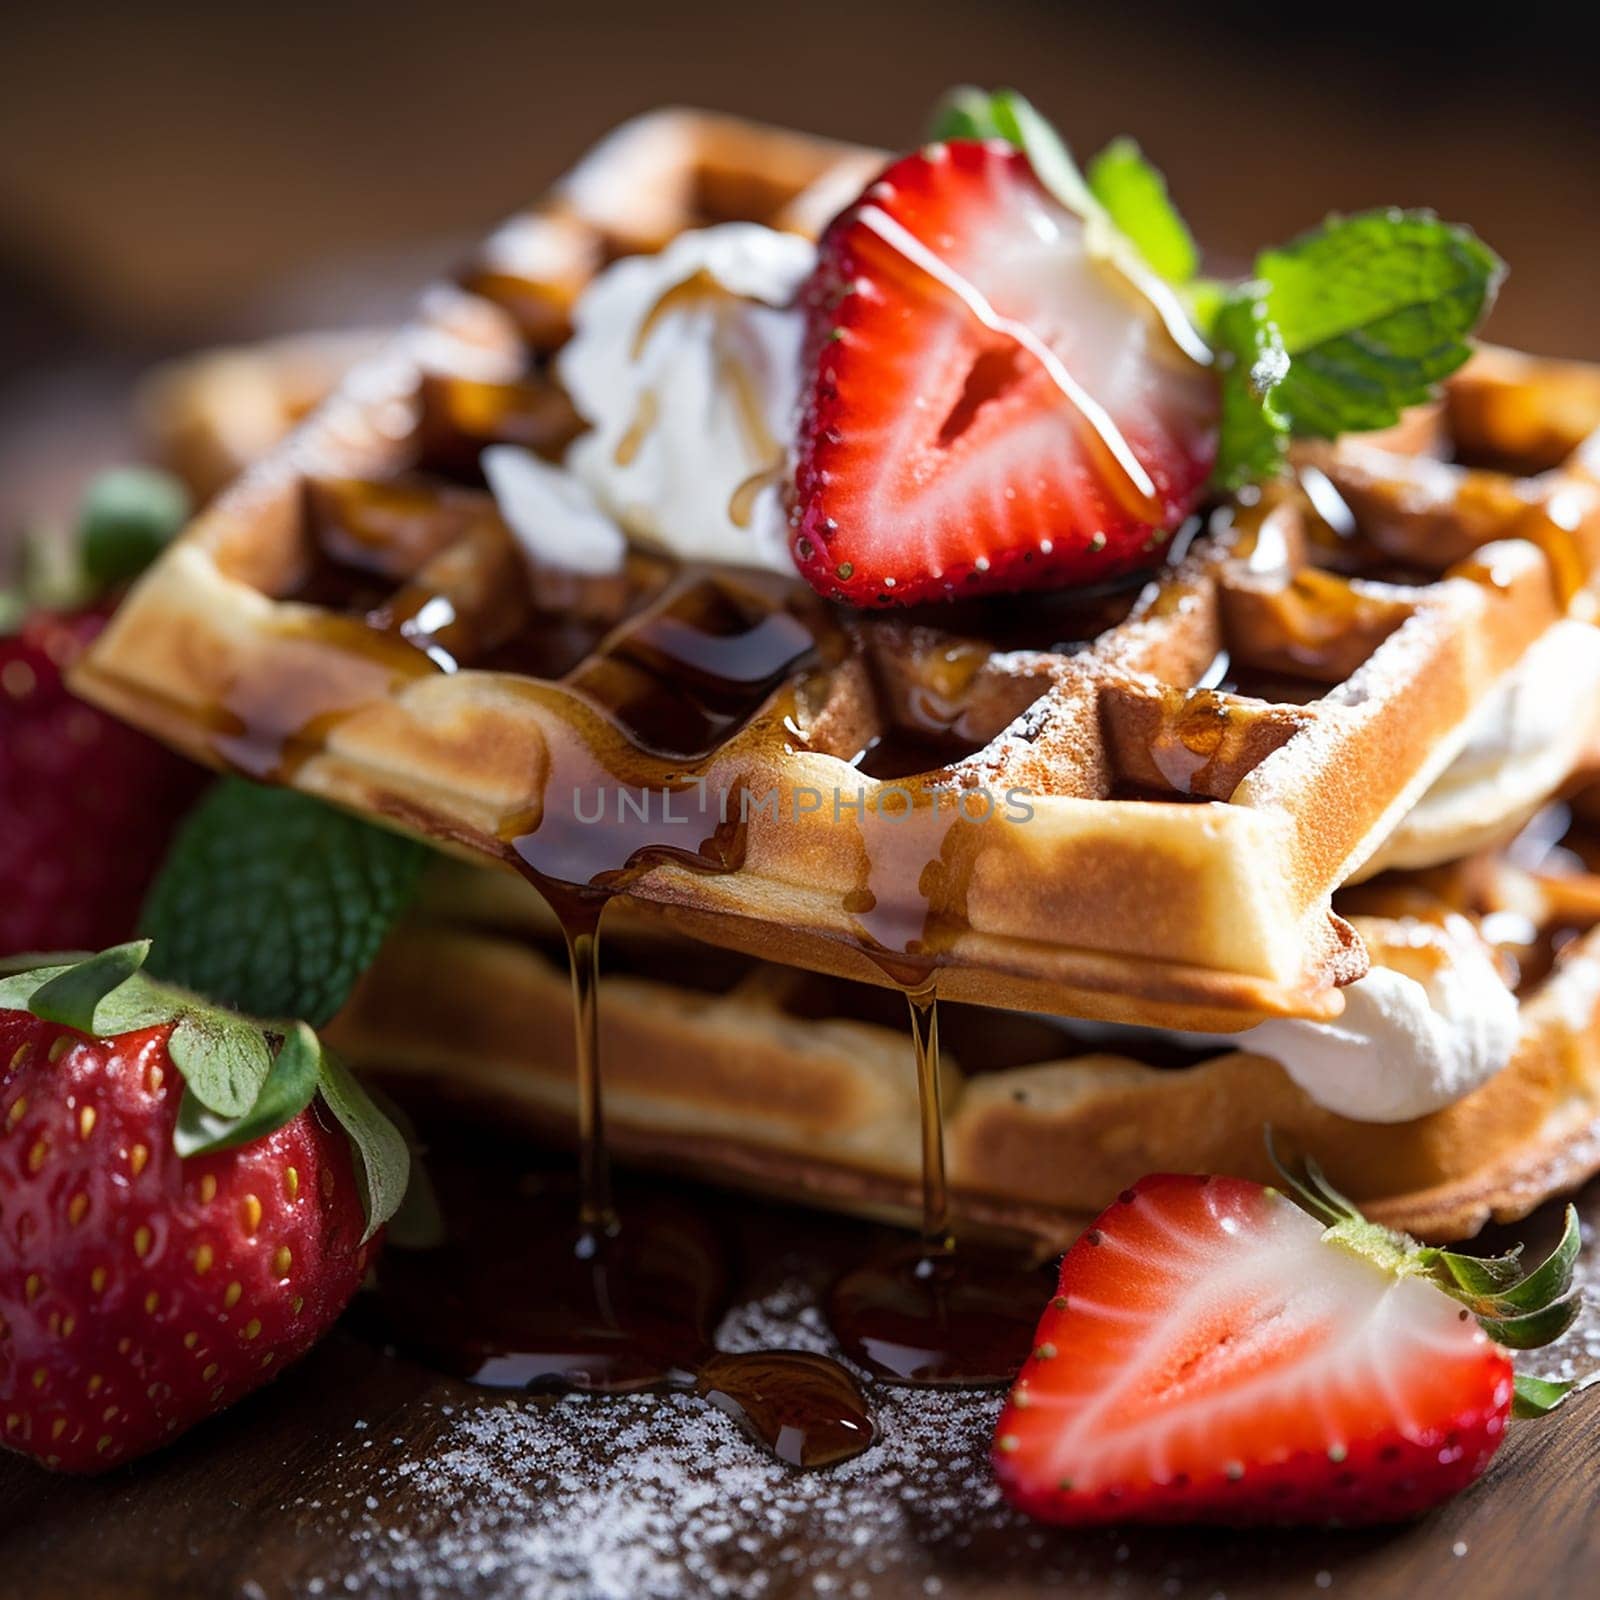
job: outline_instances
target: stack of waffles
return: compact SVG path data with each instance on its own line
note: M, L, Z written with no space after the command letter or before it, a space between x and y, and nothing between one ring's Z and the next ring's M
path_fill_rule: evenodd
M1600 370L1488 349L1391 433L1299 448L1286 480L1230 499L1184 527L1156 576L1029 600L847 613L797 582L633 548L620 569L596 576L527 558L478 472L484 447L511 442L555 460L583 426L551 370L584 287L616 257L659 250L683 230L739 219L813 235L881 166L882 154L689 112L643 118L612 136L540 205L496 234L456 282L430 291L415 324L357 363L323 405L215 500L129 598L78 678L78 690L201 760L300 789L431 841L449 856L334 1028L345 1054L370 1071L420 1074L561 1128L574 1104L569 990L558 924L525 878L612 884L600 1026L610 1132L619 1151L713 1180L871 1213L905 1212L919 1191L918 1097L896 988L935 980L943 1009L945 1131L955 1207L970 1220L1059 1237L1123 1186L1156 1168L1264 1176L1263 1123L1378 1216L1442 1238L1520 1213L1600 1168L1600 808L1583 784L1600 756L1600 694L1591 663L1600 572ZM1487 980L1515 996L1515 1044L1500 1071L1422 1114L1365 1113L1294 1071L1298 1040L1338 1035L1354 987L1380 969L1436 991ZM229 392L197 371L169 384L193 433L228 438ZM265 356L254 374L268 394L284 367Z

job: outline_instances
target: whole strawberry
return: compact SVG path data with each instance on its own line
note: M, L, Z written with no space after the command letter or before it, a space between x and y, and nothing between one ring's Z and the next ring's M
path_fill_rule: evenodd
M106 619L100 611L31 614L13 636L0 637L0 890L0 956L52 949L95 949L126 939L134 929L140 903L163 857L175 826L204 782L201 770L69 693L63 675L96 636Z
M174 830L204 780L199 769L77 698L66 687L65 676L103 627L110 610L104 598L127 580L183 519L182 495L160 475L127 470L104 477L88 493L77 542L35 546L29 583L0 597L0 956L55 949L97 949L130 937L141 901Z
M405 1143L303 1023L272 1031L146 979L137 969L148 946L132 944L74 966L50 967L0 981L0 1443L63 1471L94 1473L148 1451L258 1387L308 1350L333 1324L362 1280L378 1230L406 1185Z
M1064 1257L1058 1289L996 1429L995 1469L1008 1500L1030 1514L1057 1523L1176 1522L1359 1524L1408 1519L1458 1492L1483 1472L1503 1438L1508 1416L1548 1410L1568 1387L1515 1376L1505 1345L1529 1347L1557 1337L1579 1309L1570 1279L1579 1244L1575 1213L1552 1257L1525 1275L1515 1253L1489 1262L1421 1246L1364 1220L1313 1171L1300 1206L1276 1189L1237 1179L1172 1175L1149 1176L1117 1198Z

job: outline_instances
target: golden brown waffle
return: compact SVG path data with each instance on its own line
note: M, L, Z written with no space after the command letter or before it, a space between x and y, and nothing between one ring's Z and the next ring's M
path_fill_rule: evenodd
M275 445L329 395L355 363L374 354L391 335L377 332L307 334L253 345L209 350L165 363L143 378L136 399L136 421L149 451L185 481L198 502L208 500Z
M1600 557L1600 495L1586 462L1559 449L1588 402L1569 368L1511 363L1459 384L1439 429L1422 418L1390 445L1435 443L1503 468L1563 461L1544 479L1438 467L1435 497L1411 513L1416 456L1322 452L1296 482L1185 531L1159 578L1143 588L953 606L919 614L840 615L805 590L754 574L683 569L641 554L618 579L529 571L475 474L480 447L507 439L555 455L578 425L548 370L576 294L609 257L659 245L682 228L738 217L812 230L871 172L876 154L691 113L664 113L615 134L539 209L499 233L457 285L433 291L418 322L197 521L124 606L77 678L79 690L202 759L296 785L470 855L515 865L520 838L563 874L623 867L630 845L696 840L671 861L646 852L627 898L680 931L776 962L883 982L870 950L917 948L941 966L940 994L1016 1008L1219 1030L1274 1012L1330 1016L1367 955L1329 897L1387 838L1455 754L1488 690L1564 615L1591 612ZM732 802L733 815L674 836L572 825L560 797L583 784ZM976 789L1026 791L1029 821L986 820Z
M1222 1047L1182 1049L1161 1038L1108 1050L1045 1020L944 1006L946 1138L957 1209L971 1222L1024 1228L1060 1240L1120 1189L1152 1170L1224 1171L1268 1179L1262 1124L1290 1151L1311 1153L1371 1213L1437 1239L1469 1235L1490 1218L1511 1219L1600 1170L1600 830L1558 807L1544 813L1511 848L1425 873L1391 874L1341 899L1379 958L1405 966L1418 930L1447 912L1469 915L1496 949L1521 1001L1520 1043L1508 1068L1457 1104L1406 1124L1361 1124L1319 1109L1272 1060ZM621 1153L724 1183L853 1210L911 1216L920 1192L917 1093L897 995L703 950L624 918L609 937L602 1017L609 1133ZM451 868L432 883L425 909L393 942L333 1028L334 1040L358 1065L378 1073L424 1076L452 1092L564 1131L573 1103L569 988L555 928L530 890L475 870Z

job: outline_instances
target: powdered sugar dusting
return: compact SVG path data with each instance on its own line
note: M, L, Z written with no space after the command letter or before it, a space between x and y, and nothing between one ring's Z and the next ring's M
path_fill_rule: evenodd
M865 1454L830 1471L797 1474L765 1455L720 1411L685 1395L488 1400L441 1408L432 1451L386 1469L351 1499L349 1569L324 1580L326 1589L445 1597L469 1581L498 1593L534 1593L552 1600L668 1600L802 1591L845 1596L869 1594L896 1549L965 1545L981 1530L1023 1525L1003 1505L987 1463L998 1393L876 1390L880 1441ZM727 1316L717 1343L726 1349L833 1349L808 1283L794 1276ZM926 1593L939 1592L931 1556ZM404 1532L391 1526L395 1507L403 1508ZM391 1507L387 1520L371 1515L381 1502Z

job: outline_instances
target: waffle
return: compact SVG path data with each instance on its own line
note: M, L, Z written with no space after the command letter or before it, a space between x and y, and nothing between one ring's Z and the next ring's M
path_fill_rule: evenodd
M259 344L211 350L165 363L144 377L135 399L137 428L151 453L183 479L198 502L207 501L274 446L322 401L356 362L375 353L389 336L374 331L293 336Z
M1369 958L1330 896L1379 849L1456 755L1488 693L1559 620L1592 612L1600 550L1600 488L1573 435L1598 420L1581 372L1508 358L1458 385L1441 414L1415 419L1383 448L1339 446L1303 461L1300 478L1192 523L1155 580L1127 587L894 614L842 615L802 588L748 573L681 568L644 552L604 580L527 567L476 476L478 450L504 439L556 456L578 425L548 370L578 292L602 263L707 222L745 218L812 232L881 160L877 153L677 111L634 122L600 146L541 207L503 228L455 283L430 292L418 321L203 514L134 592L78 674L77 689L200 759L299 787L467 855L515 867L529 839L574 875L632 866L625 898L676 931L781 964L884 983L884 957L910 949L939 965L941 995L1011 1008L1225 1031L1271 1013L1330 1017ZM689 799L733 796L736 815L693 850L661 851L662 836L574 826L549 800L590 780ZM982 792L1027 794L1027 825L991 814ZM1469 470L1416 454L1422 448L1493 463Z
M1111 1048L1052 1020L942 1006L947 1151L956 1209L968 1225L1022 1229L1059 1241L1099 1210L1105 1198L1152 1170L1226 1171L1268 1180L1261 1127L1270 1122L1282 1147L1313 1154L1369 1214L1436 1239L1468 1236L1491 1218L1510 1221L1600 1169L1600 829L1559 806L1544 812L1511 847L1424 872L1392 873L1339 897L1378 961L1403 963L1418 928L1449 912L1469 916L1496 949L1520 999L1520 1039L1509 1066L1458 1103L1407 1124L1364 1124L1320 1110L1273 1061L1213 1042L1206 1050L1153 1035ZM901 1003L881 990L689 946L644 919L623 917L610 934L601 1008L609 1136L620 1154L729 1185L873 1215L912 1217L920 1194L918 1108ZM556 928L531 890L475 869L449 868L431 881L422 911L395 938L333 1027L331 1038L362 1069L399 1080L420 1079L561 1134L574 1107L569 987Z

